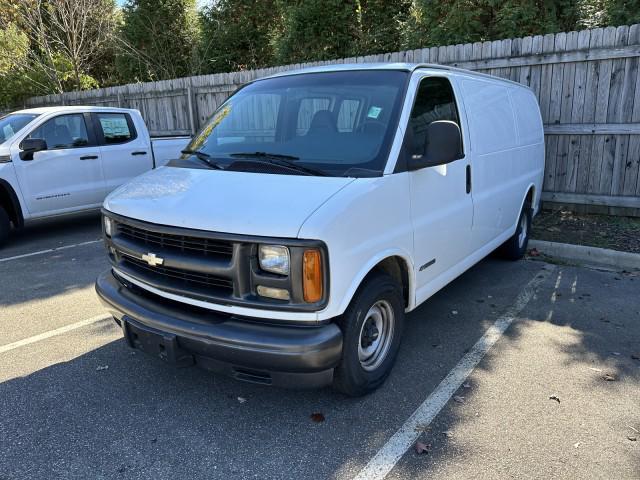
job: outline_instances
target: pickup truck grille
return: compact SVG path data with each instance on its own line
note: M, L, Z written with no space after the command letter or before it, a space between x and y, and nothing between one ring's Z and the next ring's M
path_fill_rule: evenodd
M233 243L190 236L156 232L131 225L123 223L117 223L117 231L119 235L140 245L145 245L149 250L160 249L174 252L189 253L194 253L208 257L220 257L230 259L233 252Z

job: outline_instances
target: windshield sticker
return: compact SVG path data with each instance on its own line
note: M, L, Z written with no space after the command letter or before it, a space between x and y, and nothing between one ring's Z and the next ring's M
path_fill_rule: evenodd
M382 111L382 107L373 106L369 109L367 117L370 118L374 119L378 119Z

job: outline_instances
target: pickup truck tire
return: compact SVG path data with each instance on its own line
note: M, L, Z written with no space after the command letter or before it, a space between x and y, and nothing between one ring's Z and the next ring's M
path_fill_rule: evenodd
M385 380L392 368L399 349L404 325L404 302L400 285L387 274L376 272L361 285L350 305L337 323L343 334L343 350L341 364L335 369L333 385L334 389L349 396L362 396L378 388Z
M8 239L11 226L10 223L10 219L6 211L3 207L0 207L0 248L4 246Z
M509 240L502 245L501 252L504 257L510 260L519 260L525 255L529 239L529 233L531 228L532 210L530 206L526 204L523 208L518 221L518 225L514 234Z

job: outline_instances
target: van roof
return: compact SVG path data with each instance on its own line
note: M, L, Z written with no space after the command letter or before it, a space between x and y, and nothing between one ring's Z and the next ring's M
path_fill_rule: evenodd
M349 64L333 64L310 67L281 72L261 79L303 74L310 73L345 71L374 70L397 70L413 72L417 70L443 70L475 77L480 77L521 87L528 88L526 85L506 79L473 71L445 65L422 63L353 63Z
M40 107L24 109L12 112L13 113L37 114L39 115L56 112L65 112L72 113L80 111L85 112L127 112L132 109L113 107L100 107L92 106L74 105L72 106L58 106Z

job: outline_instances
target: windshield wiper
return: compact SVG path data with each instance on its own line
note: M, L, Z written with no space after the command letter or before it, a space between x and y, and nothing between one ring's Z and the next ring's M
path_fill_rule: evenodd
M251 159L256 161L280 166L294 170L308 175L319 176L328 176L325 172L321 170L309 167L306 167L298 164L293 160L299 160L299 157L281 154L275 154L264 152L254 152L252 153L233 153L229 155L230 157L245 158Z
M215 163L210 155L204 152L197 150L192 150L186 149L181 151L180 153L194 156L202 162L215 169L223 169L221 166Z

